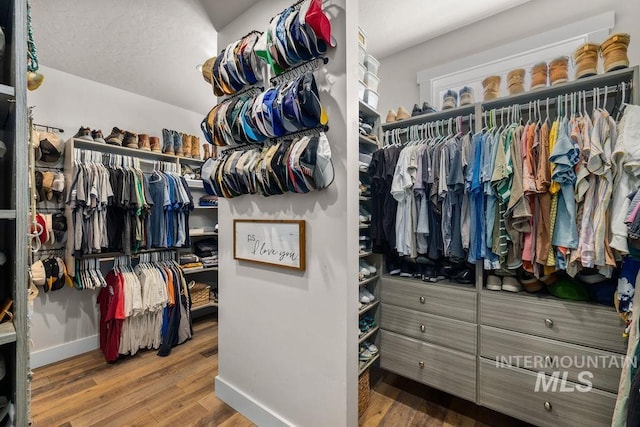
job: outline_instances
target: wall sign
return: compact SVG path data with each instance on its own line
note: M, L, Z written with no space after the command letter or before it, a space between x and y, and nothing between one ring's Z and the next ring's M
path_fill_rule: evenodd
M305 220L234 220L234 259L253 262L304 271L306 267L305 261Z

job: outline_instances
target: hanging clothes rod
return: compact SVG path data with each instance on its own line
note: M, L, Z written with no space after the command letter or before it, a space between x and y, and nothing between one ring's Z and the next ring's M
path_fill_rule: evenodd
M396 132L401 135L407 133L413 128L417 128L427 126L434 126L438 127L447 126L450 122L454 123L459 120L461 120L463 124L467 123L471 123L475 118L473 113L464 116L460 115L446 119L441 119L428 121L424 121L419 123L412 124L404 128L396 128L389 130L385 130L385 132Z

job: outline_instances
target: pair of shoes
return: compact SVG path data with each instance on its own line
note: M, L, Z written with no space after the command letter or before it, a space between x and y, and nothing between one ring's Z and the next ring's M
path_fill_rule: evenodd
M361 287L359 290L359 301L363 304L369 304L375 301L376 297L365 287Z
M361 274L365 277L376 274L377 270L375 266L369 265L364 259L360 259L359 264L359 269Z
M522 291L523 287L518 281L515 277L511 276L500 277L495 275L488 275L486 282L486 289L496 291L502 290L516 293Z
M459 106L471 105L474 101L473 89L471 87L465 86L458 92L451 90L446 91L443 97L443 103L442 108L443 110L452 109L458 107L458 99L459 101Z
M361 345L361 347L363 347L367 349L372 355L376 355L379 351L379 349L374 344L369 342L370 341L364 341Z
M359 353L359 361L363 362L367 362L377 354L379 350L376 346L370 343L366 342L365 342L360 346Z
M376 324L375 320L372 315L368 314L366 314L361 318L359 322L359 326L360 336L364 335L367 332L372 329L375 328Z
M398 107L397 112L393 110L389 110L389 111L386 117L386 123L389 123L406 119L410 118L411 116L407 110L403 107L402 106Z
M359 186L359 194L360 196L369 197L370 195L370 187L362 183L360 183Z
M132 132L122 130L116 127L113 127L111 134L107 136L106 143L112 145L122 146L124 145L129 148L141 148L146 151L150 151L150 141L148 135L143 135L145 138L143 147L139 143L139 139L137 134Z
M162 151L164 154L173 155L180 157L184 156L183 145L183 140L182 135L176 131L164 128L162 131L162 135L163 139L162 144Z
M422 276L422 281L434 283L445 279L445 275L442 273L442 269L440 269L433 265L426 265L424 268L424 272Z
M413 110L411 115L412 117L424 114L432 113L437 111L436 109L431 106L428 102L424 102L421 108L420 106L419 108L418 104L414 104Z
M523 287L527 292L537 292L543 290L543 282L537 278L531 273L521 268L518 270L517 275L518 280Z
M106 143L105 142L102 131L100 130L92 130L87 127L80 127L78 131L73 138L102 143Z
M361 240L359 247L360 254L361 253L363 253L370 252L371 248L367 241L363 241Z

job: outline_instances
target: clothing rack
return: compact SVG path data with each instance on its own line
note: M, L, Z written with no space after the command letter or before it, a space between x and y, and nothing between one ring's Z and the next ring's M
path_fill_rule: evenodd
M423 135L431 137L438 135L443 135L462 132L463 125L468 123L469 130L473 130L473 122L475 115L471 112L469 115L452 117L447 119L430 121L412 125L405 128L398 128L384 131L383 140L383 145L390 145L389 139L395 139L395 143L399 141L400 136L406 135L408 139L411 135Z
M135 259L145 255L168 254L168 253L173 254L171 259L175 259L178 251L165 248L159 248L157 249L143 250L131 255L125 255L120 252L109 252L101 253L85 254L77 260L92 259L96 259L100 262L106 262L113 261L120 257L131 258Z
M271 83L275 86L287 82L296 78L308 72L313 72L325 65L328 64L329 60L327 57L317 57L294 67L290 68L286 70L280 74L275 76L270 79Z
M88 161L102 163L107 165L140 168L140 164L147 164L152 165L154 170L159 170L164 172L179 173L177 164L172 162L159 161L159 160L144 159L120 154L110 153L105 153L95 150L80 148L74 148L74 160L84 163Z

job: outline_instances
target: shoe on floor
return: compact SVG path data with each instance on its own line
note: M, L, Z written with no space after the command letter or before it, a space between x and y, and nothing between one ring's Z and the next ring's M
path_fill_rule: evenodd
M502 282L502 290L515 293L523 291L523 287L514 276L508 276L507 277L503 277Z
M91 134L91 129L87 127L80 127L78 131L74 136L74 138L89 141L94 141Z
M486 284L486 289L494 291L498 291L502 290L502 279L498 276L494 275L490 275L487 277Z

